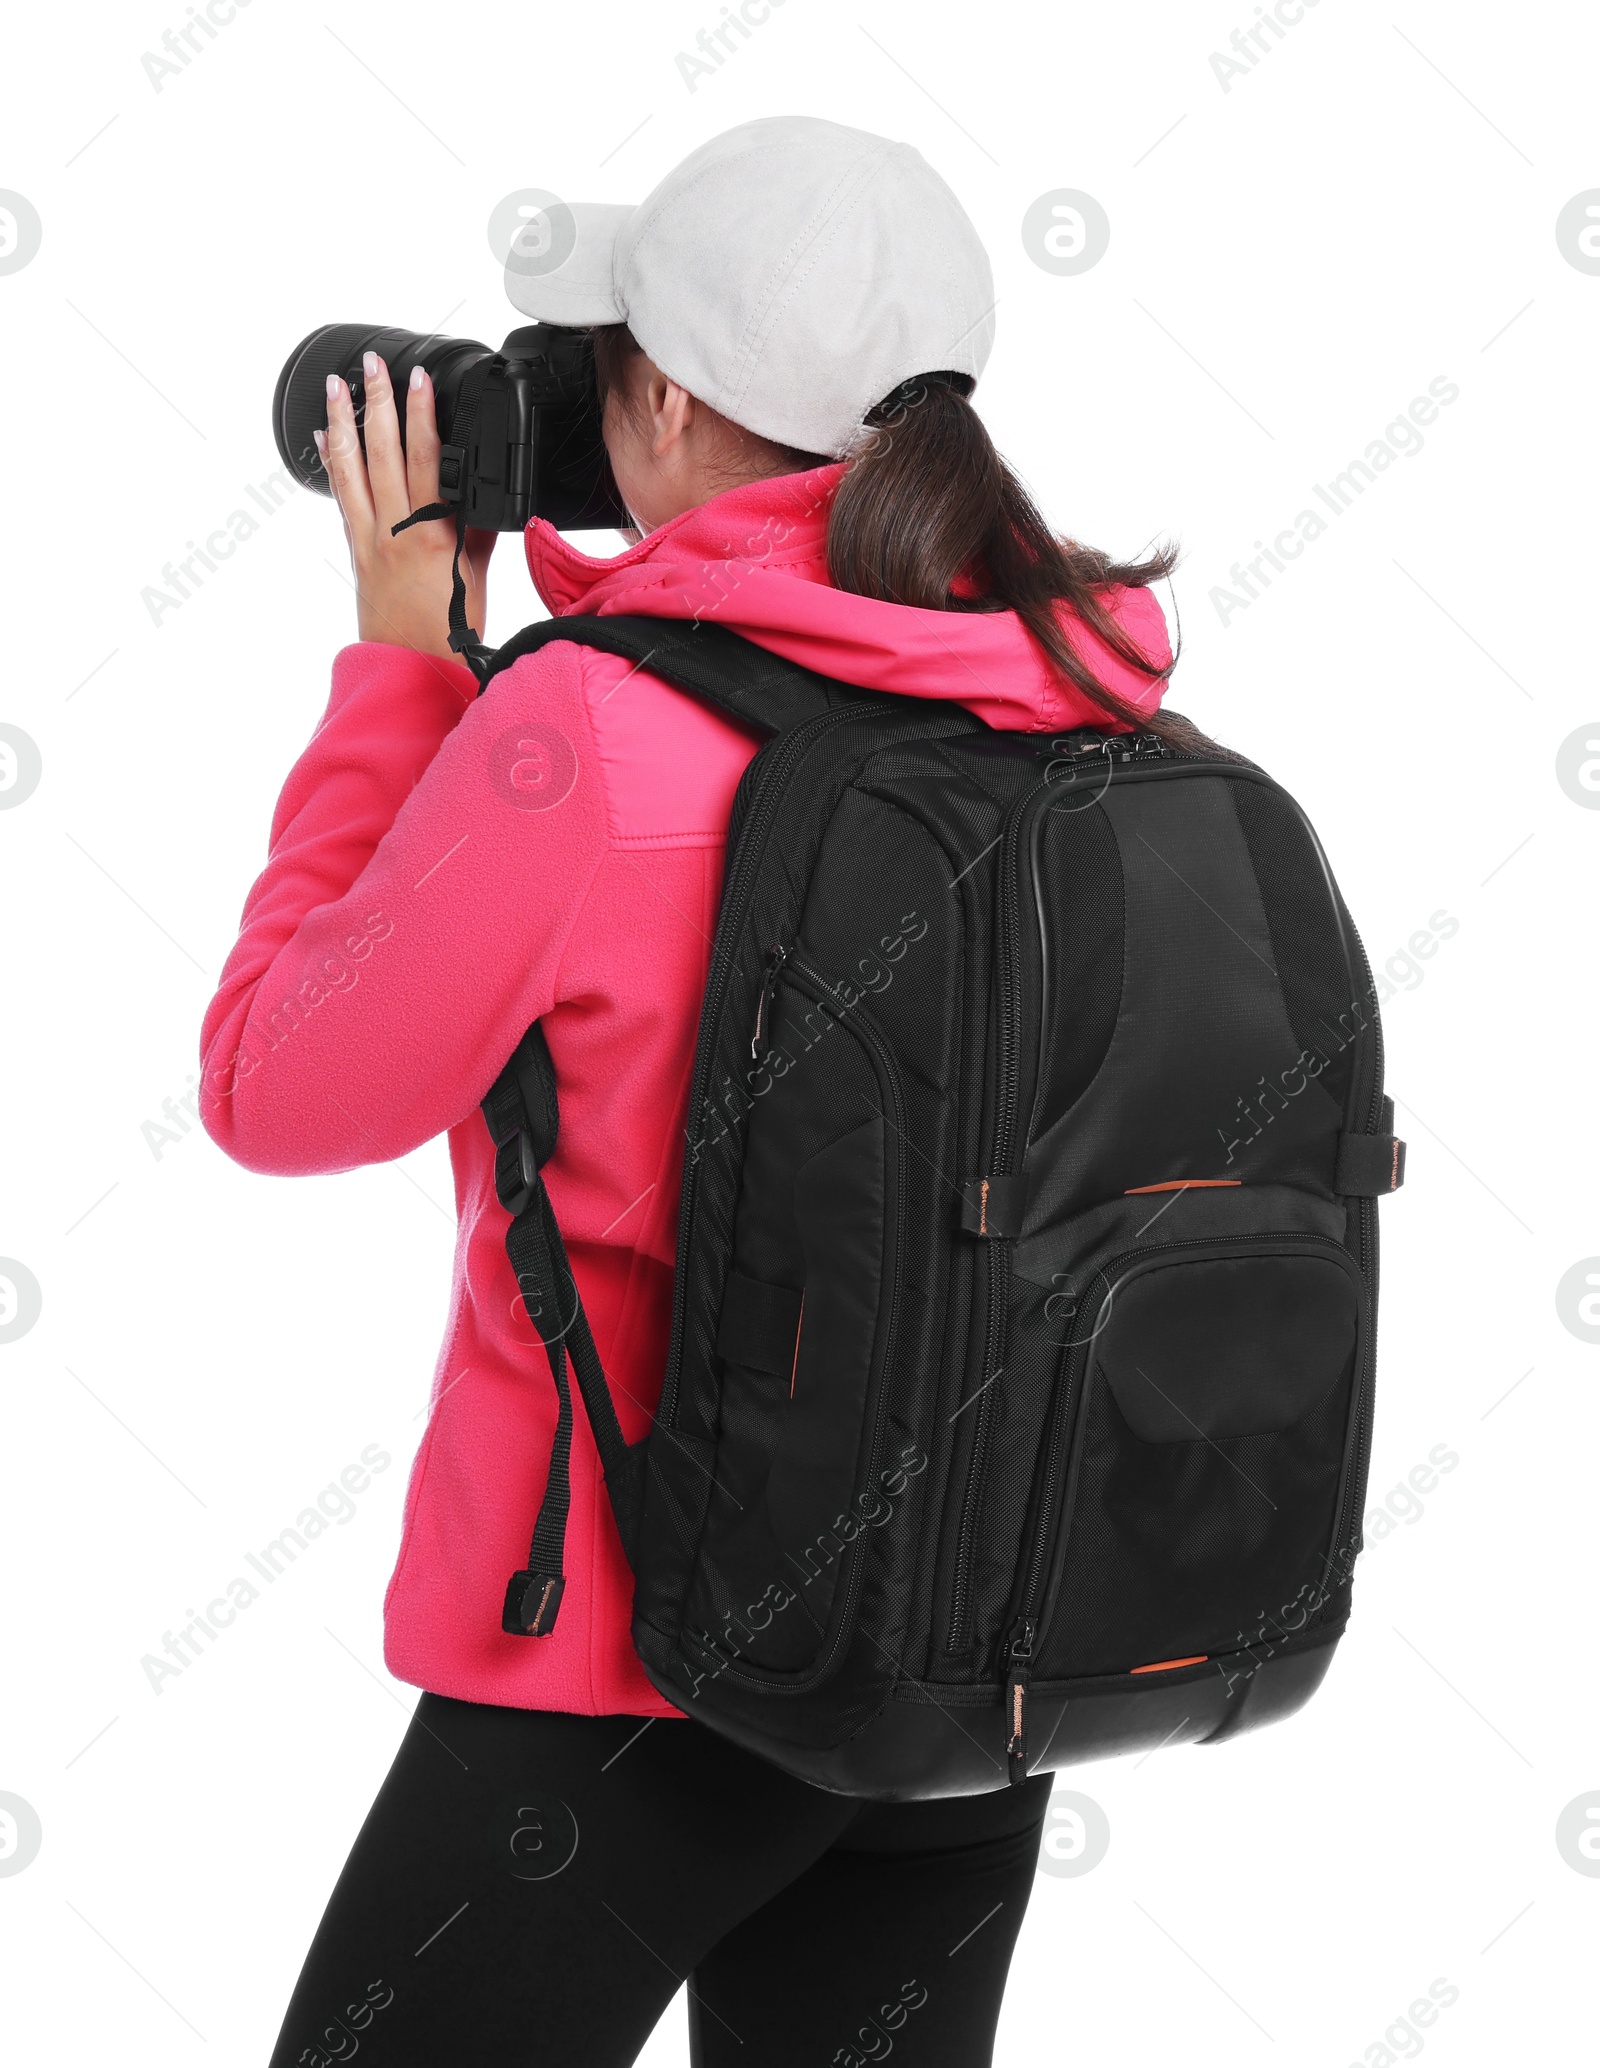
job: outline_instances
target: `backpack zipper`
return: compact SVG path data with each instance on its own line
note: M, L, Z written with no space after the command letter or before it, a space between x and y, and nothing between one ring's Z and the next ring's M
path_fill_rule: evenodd
M984 1244L986 1324L975 1425L959 1515L946 1650L958 1652L965 1642L970 1620L971 1573L997 1402L996 1393L1005 1351L1010 1242L993 1237ZM1048 775L1019 797L1007 818L999 877L999 955L996 972L996 1031L999 1050L999 1088L987 1174L1002 1175L1009 1171L1020 1078L1016 991L1020 944L1016 866L1020 827L1030 808L1048 787Z
M716 1057L716 1034L729 975L736 957L746 902L759 869L760 856L792 767L830 727L867 715L860 705L845 705L812 719L767 743L751 766L757 773L739 815L736 849L724 882L717 927L717 945L709 968L699 1024L688 1108L691 1127L704 1106ZM681 1268L675 1272L669 1356L658 1413L668 1427L675 1425L682 1364L682 1331L687 1299L687 1273ZM688 1257L699 1173L698 1160L691 1160L686 1168L679 1209L676 1256Z
M996 974L997 1027L1000 1049L1000 1091L987 1175L1011 1173L1020 1086L1020 1035L1017 1022L1021 935L1018 871L1023 828L1054 783L1059 767L1079 768L1102 756L1109 766L1167 759L1166 743L1151 733L1085 737L1060 753L1045 774L1012 805L1007 823L1000 873L1000 956ZM958 1653L967 1641L970 1626L972 1569L991 1444L999 1410L998 1389L1006 1342L1006 1301L1010 1271L1011 1242L992 1238L985 1243L987 1320L977 1415L959 1517L946 1650Z
M998 1413L996 1393L1005 1356L1007 1287L1011 1278L1011 1243L1003 1238L984 1242L984 1295L987 1307L978 1415L955 1534L955 1567L945 1648L957 1653L964 1646L972 1621L972 1568L988 1470L988 1454ZM1051 787L1048 772L1013 803L1005 831L998 896L1001 907L1001 948L994 972L994 1028L1001 1062L987 1175L1004 1178L1011 1169L1022 1075L1017 1008L1017 971L1021 962L1021 911L1017 873L1023 824Z
M1351 1551L1370 1455L1373 1380L1375 1371L1378 1294L1376 1246L1377 1202L1370 1198L1360 1198L1357 1209L1358 1260L1368 1296L1369 1320L1364 1368L1357 1376L1358 1395L1352 1445L1340 1498L1338 1524L1329 1560L1329 1571ZM1366 1112L1367 1133L1375 1132L1382 1113L1384 1062L1381 1022L1377 1008L1375 987L1364 945L1352 927L1350 937L1372 1007L1372 1078ZM1353 1576L1353 1555L1348 1561L1350 1569L1337 1584Z
M1008 1646L1008 1675L1004 1697L1008 1731L1007 1746L1008 1777L1012 1784L1018 1784L1027 1779L1026 1704L1036 1627L1032 1619L1022 1618L1012 1625Z
M768 1012L778 979L790 952L782 943L776 944L767 951L765 968L759 993L750 1046L751 1062L759 1062L760 1048Z

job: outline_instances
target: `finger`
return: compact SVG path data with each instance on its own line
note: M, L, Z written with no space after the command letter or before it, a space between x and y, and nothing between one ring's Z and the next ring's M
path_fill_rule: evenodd
M344 513L340 504L337 486L333 480L327 432L323 427L313 427L312 437L320 467L328 484L328 491L343 521ZM344 526L348 537L348 523Z
M441 440L437 428L434 390L427 372L419 365L412 368L407 395L406 476L410 510L419 509L438 500Z
M370 534L374 521L372 500L367 471L355 425L353 405L347 384L336 374L327 379L328 415L325 463L335 495L354 542L357 530Z
M378 524L386 529L410 513L410 505L406 498L405 460L401 447L394 397L387 366L376 353L363 354L363 375L365 391L364 433L373 504Z

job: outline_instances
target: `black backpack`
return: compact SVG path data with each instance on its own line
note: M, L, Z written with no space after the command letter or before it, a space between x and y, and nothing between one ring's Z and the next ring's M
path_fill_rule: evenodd
M485 1101L513 1265L550 1358L561 1414L529 1562L507 1588L504 1628L544 1635L559 1610L571 1419L569 1354L636 1581L633 1639L652 1684L688 1715L823 1789L889 1801L977 1793L1082 1759L1230 1736L1295 1711L1320 1684L1347 1619L1370 1448L1378 1262L1375 1201L1403 1178L1370 968L1315 836L1296 804L1253 763L1178 750L1147 734L999 733L959 708L856 690L791 664L714 624L570 616L531 627L494 656L484 679L553 639L617 652L767 735L736 797L691 1087L669 1360L649 1442L625 1444L538 1173L556 1137L555 1076L535 1025Z

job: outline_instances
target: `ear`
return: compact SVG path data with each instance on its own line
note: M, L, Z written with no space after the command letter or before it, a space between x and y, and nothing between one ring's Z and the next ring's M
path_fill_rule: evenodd
M680 447L694 420L697 404L688 391L658 372L653 372L648 385L647 404L652 433L651 448L656 459L666 458Z

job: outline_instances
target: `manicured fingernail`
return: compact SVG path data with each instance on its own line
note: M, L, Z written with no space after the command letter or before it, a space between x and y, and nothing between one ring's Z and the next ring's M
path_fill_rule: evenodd
M369 381L377 377L379 366L378 355L371 351L363 353L363 375Z
M329 399L337 399L343 391L343 381L339 376L331 374L327 377L326 386L326 392Z
M327 441L326 434L321 428L314 428L313 437L319 456L325 460L327 451Z
M409 387L413 392L420 391L425 384L426 376L423 366L419 363L414 365L409 376Z

